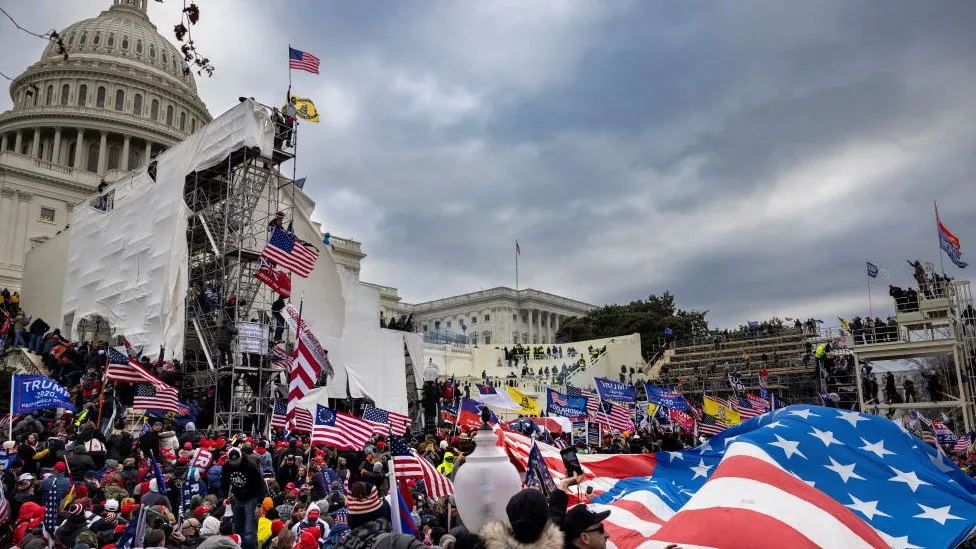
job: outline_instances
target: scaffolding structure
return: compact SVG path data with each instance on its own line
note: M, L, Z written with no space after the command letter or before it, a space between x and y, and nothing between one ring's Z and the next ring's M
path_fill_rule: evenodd
M949 423L963 426L965 432L971 431L976 423L974 363L976 365L976 318L969 281L937 281L913 290L912 297L896 300L896 314L885 327L883 332L873 326L854 330L854 354L861 380L857 387L862 411L884 413L890 417L916 410L945 415ZM871 378L887 374L872 370L881 361L900 361L909 368L900 370L894 393L886 391L883 383L873 384ZM907 402L905 379L910 380L915 393L914 402ZM924 395L928 400L918 401Z
M826 333L783 327L771 333L740 334L733 336L714 335L711 340L682 345L675 344L660 356L652 368L645 369L654 377L651 382L677 387L687 396L698 395L725 396L760 393L759 379L761 368L767 369L767 390L790 404L805 403L822 404L821 394L837 395L836 406L852 405L857 401L853 364L848 364L850 352L844 343ZM830 360L824 360L819 365L814 355L818 346L831 342ZM734 389L729 380L729 374L735 375L744 387L740 390Z
M213 397L213 428L226 432L264 431L275 397L287 393L287 369L272 362L271 348L276 321L270 309L278 295L254 276L261 266L260 255L269 237L270 229L278 211L290 218L294 196L293 178L282 177L280 165L295 158L294 153L282 149L282 143L289 141L276 134L273 156L263 156L258 148L240 148L217 164L187 175L185 182L185 202L191 213L188 219L188 293L186 303L184 358L184 390L205 400ZM267 334L267 339L260 338L260 353L242 353L238 336L231 338L229 354L218 349L219 333L224 322L231 326L249 322L252 332ZM281 344L287 349L288 333ZM278 132L286 130L279 125Z

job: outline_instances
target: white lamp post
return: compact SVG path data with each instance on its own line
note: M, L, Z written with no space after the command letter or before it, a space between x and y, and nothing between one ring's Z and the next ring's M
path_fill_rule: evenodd
M483 424L474 438L476 449L465 458L465 462L458 471L454 481L455 501L462 520L469 532L477 534L488 521L499 521L508 524L505 508L511 497L521 490L521 480L516 468L511 464L505 451L496 445L498 439L486 422L490 412L485 406L482 411Z

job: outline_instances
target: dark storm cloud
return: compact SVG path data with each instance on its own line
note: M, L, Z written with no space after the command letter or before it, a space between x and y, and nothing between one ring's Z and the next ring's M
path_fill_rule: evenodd
M624 302L671 288L683 308L710 309L710 320L724 326L771 314L826 317L852 314L866 307L865 258L891 270L893 283L908 284L903 260L915 257L938 264L931 200L938 199L944 219L963 241L964 256L975 262L976 208L976 78L971 69L976 56L976 4L969 2L798 2L767 1L694 3L634 2L298 2L285 12L276 2L213 2L193 35L219 68L215 78L198 80L201 93L214 115L233 105L240 94L280 102L287 84L285 41L322 57L322 75L293 74L295 91L315 98L323 123L301 126L299 166L325 230L364 242L363 280L396 286L407 301L421 301L514 282L514 238L521 242L520 284L595 303ZM165 31L179 6L170 2L151 6L155 24ZM77 14L57 13L66 22L95 15L107 2L78 2ZM41 47L1 68L16 73L39 56ZM48 27L39 8L26 16L35 28Z

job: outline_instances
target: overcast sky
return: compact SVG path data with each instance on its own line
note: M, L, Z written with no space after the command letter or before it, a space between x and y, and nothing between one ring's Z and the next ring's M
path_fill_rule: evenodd
M364 242L363 280L398 287L406 302L417 302L500 285L514 286L514 240L521 242L520 285L599 304L623 302L671 289L683 308L708 309L711 323L726 326L775 315L832 318L867 312L866 258L888 269L895 285L912 282L905 258L940 263L932 203L938 199L943 220L961 239L964 257L976 263L976 42L976 2L724 1L683 3L670 1L303 1L203 0L194 39L217 68L214 78L198 78L201 95L214 116L234 105L241 94L281 103L287 86L287 43L321 57L323 74L294 73L294 92L315 99L323 123L301 126L298 172L318 205L317 218L334 234ZM15 0L2 3L26 27L45 30L97 15L111 0ZM0 71L16 76L38 58L44 43L16 32L0 19ZM150 2L151 18L170 40L182 2ZM888 312L886 280L874 283L875 313ZM944 261L951 276L966 273Z

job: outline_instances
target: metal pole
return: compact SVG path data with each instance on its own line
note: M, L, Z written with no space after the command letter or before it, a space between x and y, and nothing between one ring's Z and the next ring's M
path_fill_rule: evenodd
M869 315L872 319L873 317L873 309L871 293L871 277L868 277L867 284L868 288L869 306Z
M11 396L10 405L9 428L9 435L8 440L13 440L13 432L14 402L15 388L17 375L13 375L11 378Z
M942 272L943 277L945 277L945 273L943 256L943 252L941 248L941 239L940 220L938 211L937 202L933 199L937 224L937 238L940 244L938 253L940 260L940 268Z

